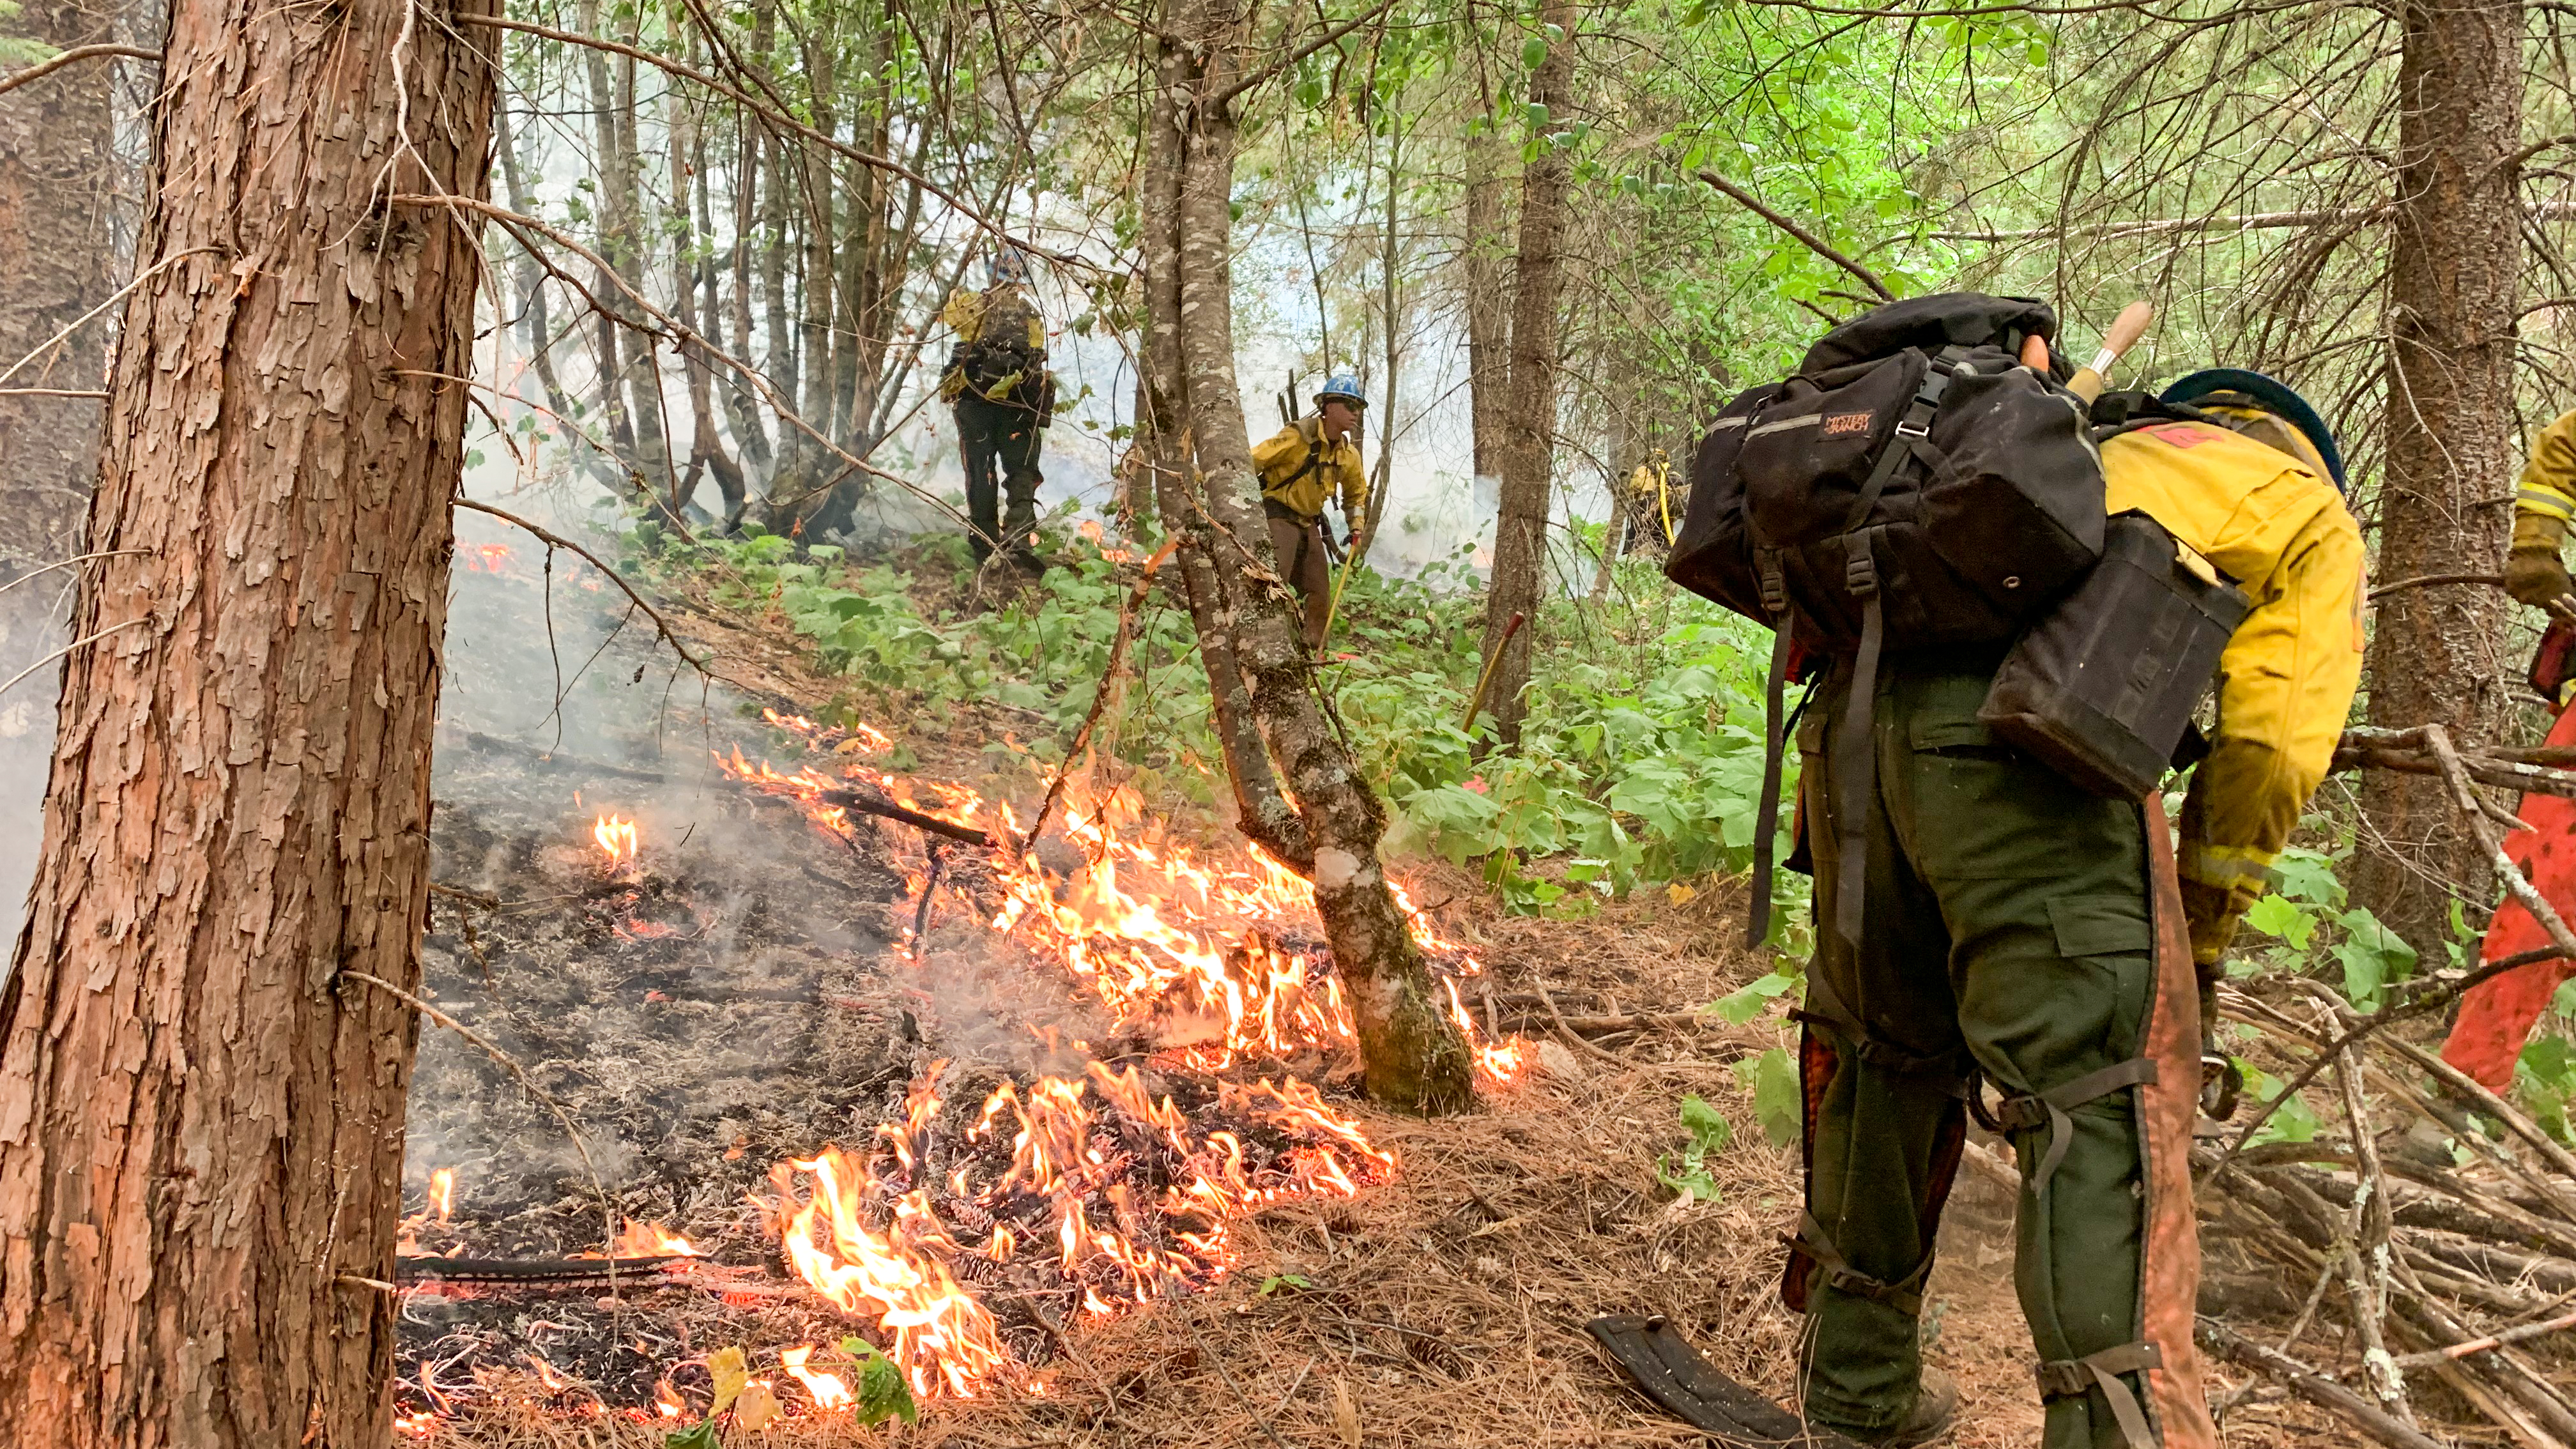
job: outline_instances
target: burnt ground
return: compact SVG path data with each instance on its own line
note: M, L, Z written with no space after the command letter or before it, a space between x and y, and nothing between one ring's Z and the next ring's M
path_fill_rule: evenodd
M708 1352L738 1345L774 1380L780 1345L829 1340L859 1325L782 1276L773 1231L753 1204L775 1160L869 1137L930 1059L956 1057L957 1098L1049 1063L1041 1034L1099 1035L1072 983L990 951L969 911L944 911L916 968L895 948L911 912L898 827L855 852L705 767L711 747L784 758L790 742L743 711L832 693L771 633L711 614L678 621L747 690L720 699L621 642L575 679L557 742L551 653L526 616L534 568L461 588L438 776L437 880L496 902L436 901L425 992L512 1057L574 1118L616 1211L688 1234L718 1265L663 1282L403 1290L399 1398L419 1439L438 1445L659 1447L668 1420L640 1408L667 1381L693 1415L706 1403ZM1728 889L1610 902L1580 921L1503 916L1463 873L1406 868L1441 928L1487 962L1497 1021L1538 1043L1531 1069L1468 1116L1426 1123L1350 1108L1402 1170L1352 1201L1289 1200L1234 1224L1236 1271L1197 1293L1058 1332L1070 1315L1004 1311L1012 1349L1040 1368L1030 1389L933 1403L920 1425L859 1432L779 1383L791 1416L756 1434L729 1426L727 1445L1280 1445L1690 1445L1706 1441L1629 1390L1580 1328L1599 1311L1664 1312L1727 1370L1784 1398L1793 1390L1796 1324L1773 1292L1798 1194L1796 1155L1764 1140L1745 1067L1787 1038L1781 1025L1654 1024L1568 1046L1530 995L1543 984L1568 1014L1685 1014L1768 969L1737 950L1738 902ZM458 1170L454 1221L421 1226L424 1250L499 1257L597 1250L606 1236L599 1199L562 1126L504 1068L451 1032L423 1026L405 1200L422 1203L433 1167ZM1931 1356L1962 1381L1961 1446L2035 1444L2039 1415L2010 1277L2011 1187L1972 1162L1953 1198L1931 1290ZM1654 1169L1684 1144L1674 1104L1698 1092L1735 1124L1735 1144L1711 1160L1718 1200L1680 1206ZM1028 721L909 717L881 714L940 778L975 779L981 744ZM2354 1442L2302 1406L2268 1394L2229 1417L2227 1442L2245 1447ZM556 637L570 675L601 629L600 601L557 578ZM641 871L612 878L586 837L603 810L643 821Z

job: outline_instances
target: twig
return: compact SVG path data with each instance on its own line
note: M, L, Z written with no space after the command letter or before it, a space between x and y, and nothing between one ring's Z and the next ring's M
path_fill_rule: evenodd
M2406 1395L2403 1377L2386 1345L2390 1247L2393 1227L2374 1136L2351 1053L2348 1049L2336 1054L2338 1083L2344 1100L2355 1154L2358 1180L2354 1206L2357 1227L2343 1253L2354 1321L2364 1344L2363 1370L2366 1382L2385 1408L2411 1428L2418 1424Z
M5 382L45 352L66 340L83 326L105 313L129 294L172 266L192 256L217 252L217 248L200 246L174 253L140 273L99 304L72 321L0 373L0 382Z
M708 661L693 653L672 629L665 618L613 567L584 546L509 511L469 499L456 498L451 506L493 516L524 530L550 545L574 553L596 567L651 620L662 638L681 658L706 677L715 677Z
M37 567L5 583L0 583L0 595L36 577L92 559L116 556L150 556L155 550L125 549L85 553Z
M1869 287L1882 302L1893 302L1897 297L1877 274L1766 204L1748 190L1728 180L1712 169L1701 169L1696 173L1699 179L1750 209L1825 259L1837 265Z
M510 1073L530 1096L545 1105L563 1127L581 1160L603 1212L605 1242L613 1244L618 1236L615 1212L585 1142L567 1110L556 1099L537 1085L524 1067L487 1038L413 994L369 974L343 969L337 973L339 977L370 984L399 1000L433 1022L457 1034L479 1048ZM609 1258L607 1274L613 1295L616 1281L615 1258Z
M488 909L498 909L501 902L495 897L431 881L427 888L432 894L441 895L460 900Z
M1207 1342L1195 1323L1189 1323L1188 1327L1203 1362L1215 1368L1223 1381L1245 1410L1252 1415L1265 1436L1278 1449L1290 1449L1267 1418L1251 1400L1226 1367L1224 1361Z
M2576 1327L2576 1312L2570 1312L2544 1321L2501 1331L2487 1336L2435 1350L2400 1356L2393 1361L2401 1370L2422 1367L2439 1362L2464 1358Z
M1106 665L1091 705L1019 846L1023 853L1036 844L1077 760L1086 746L1114 691L1132 635L1137 614L1159 567L1173 555L1179 541L1175 534L1145 561L1118 618Z
M1623 1067L1629 1065L1625 1059L1597 1046L1575 1033L1558 1010L1551 995L1543 984L1534 983L1536 991L1555 1024L1556 1034L1570 1047L1604 1061Z
M0 694L3 694L47 665L61 659L76 650L122 630L153 621L153 617L147 614L112 626L75 641L49 654L30 665L5 683L0 683Z
M2371 588L2367 597L2373 601L2390 594L2419 588L2458 585L2503 586L2504 575L2492 573L2444 573L2409 577Z
M104 57L123 57L155 61L163 59L160 52L119 44L96 44L71 48L53 57L0 78L1 95L80 61Z
M912 931L911 954L916 963L922 960L933 903L944 859L937 836L925 843L926 867L920 899L916 908Z
M1359 15L1229 87L1208 103L1211 110L1221 108L1238 96L1290 69L1312 55L1377 19L1392 7L1393 0L1384 0L1377 7Z
M2390 1449L2443 1449L2438 1441L2388 1415L2359 1396L2286 1355L2243 1338L2212 1319L2204 1317L2197 1320L2197 1338L2206 1347L2240 1365L2268 1375L2312 1403L2344 1417Z
M36 397L97 400L106 400L111 394L104 390L94 389L72 389L29 387L0 388L0 397Z

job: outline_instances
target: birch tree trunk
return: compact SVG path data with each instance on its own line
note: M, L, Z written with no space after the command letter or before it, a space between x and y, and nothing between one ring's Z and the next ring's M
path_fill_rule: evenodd
M1471 135L1466 141L1468 174L1464 191L1464 275L1473 473L1480 477L1499 478L1503 464L1506 409L1503 401L1509 378L1510 283L1504 259L1511 246L1505 218L1504 180L1500 171L1502 140L1490 132Z
M1509 444L1504 455L1483 654L1494 662L1489 699L1499 745L1516 748L1527 706L1523 695L1530 678L1534 628L1509 629L1516 615L1536 621L1546 554L1558 366L1560 246L1569 165L1563 153L1543 143L1524 169L1510 342L1510 377L1503 429ZM1557 34L1531 80L1530 103L1545 110L1550 127L1561 122L1571 92L1577 12L1570 0L1548 0L1542 15Z
M2379 501L2377 570L2383 578L2495 571L2507 545L2517 453L2513 386L2520 243L2521 12L2518 0L2408 1L2399 74L2400 121L2387 328L2389 343L2388 461ZM2488 589L2416 589L2393 594L2378 608L2369 658L2369 720L2391 728L2440 723L2464 740L2498 739L2506 724L2510 669L2501 656L2505 600ZM2431 960L2448 936L2446 881L2463 889L2472 904L2488 901L2486 853L2457 822L2439 781L2365 771L2361 800L2373 847L2360 852L2354 896Z
M1196 72L1177 143L1181 160L1176 219L1148 214L1145 228L1171 227L1177 286L1160 294L1179 311L1151 319L1154 334L1176 336L1200 490L1187 511L1206 510L1204 533L1183 535L1181 547L1206 549L1217 598L1192 604L1199 637L1230 643L1250 709L1311 846L1314 900L1353 1007L1367 1088L1374 1098L1397 1109L1430 1112L1461 1110L1472 1102L1472 1068L1465 1045L1441 1011L1436 990L1376 857L1384 814L1313 697L1312 665L1288 590L1279 580L1260 513L1231 332L1230 203L1236 145L1235 125L1221 96L1239 77L1245 25L1226 0L1178 0L1171 9L1170 31L1196 44Z
M469 375L479 238L447 210L392 202L397 193L483 194L495 78L459 13L493 14L491 0L354 0L329 8L176 0L155 121L158 168L137 253L148 279L127 303L89 532L93 547L149 551L103 561L84 583L74 629L104 636L67 662L39 873L0 1014L0 1424L14 1445L372 1449L388 1439L396 1303L364 1280L390 1277L415 1021L407 1007L344 971L414 988L427 894L430 757L466 391L431 374Z

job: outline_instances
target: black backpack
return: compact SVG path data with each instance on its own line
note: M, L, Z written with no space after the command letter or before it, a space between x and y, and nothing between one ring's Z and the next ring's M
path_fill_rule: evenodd
M1769 879L1782 765L1783 693L1793 649L1852 657L1851 703L1831 744L1837 776L1865 794L1870 774L1870 715L1881 652L1945 645L2008 644L2088 574L2105 547L2104 479L2084 405L2062 388L2068 376L2054 356L2047 377L2018 365L2023 341L2056 333L2054 312L2038 300L1961 292L1892 302L1835 329L1811 347L1794 376L1741 393L1721 413L1694 456L1687 517L1665 568L1674 582L1777 630L1768 688L1765 783L1757 829L1752 939L1767 935ZM1837 926L1849 940L1859 935L1864 812L1841 811Z

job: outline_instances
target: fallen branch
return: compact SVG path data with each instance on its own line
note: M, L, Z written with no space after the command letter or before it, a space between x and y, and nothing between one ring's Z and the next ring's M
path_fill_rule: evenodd
M932 834L988 848L996 843L986 831L924 813L870 790L843 788L820 791L816 798L827 804L908 824Z
M1105 668L1095 692L1095 697L1024 836L1020 847L1024 852L1035 845L1064 787L1114 692L1133 633L1134 623L1157 569L1177 550L1178 537L1174 535L1146 560L1121 609Z
M2470 1341L2454 1344L2439 1350L2403 1355L2394 1360L2400 1370L2427 1366L2439 1362L2464 1358L2576 1327L2576 1312L2570 1312L2548 1320L2502 1331Z
M2202 1345L2222 1357L2271 1378L2312 1403L2341 1416L2390 1449L2444 1449L2438 1441L2390 1416L2358 1395L2286 1355L2243 1338L2210 1318L2199 1318L2196 1337Z

